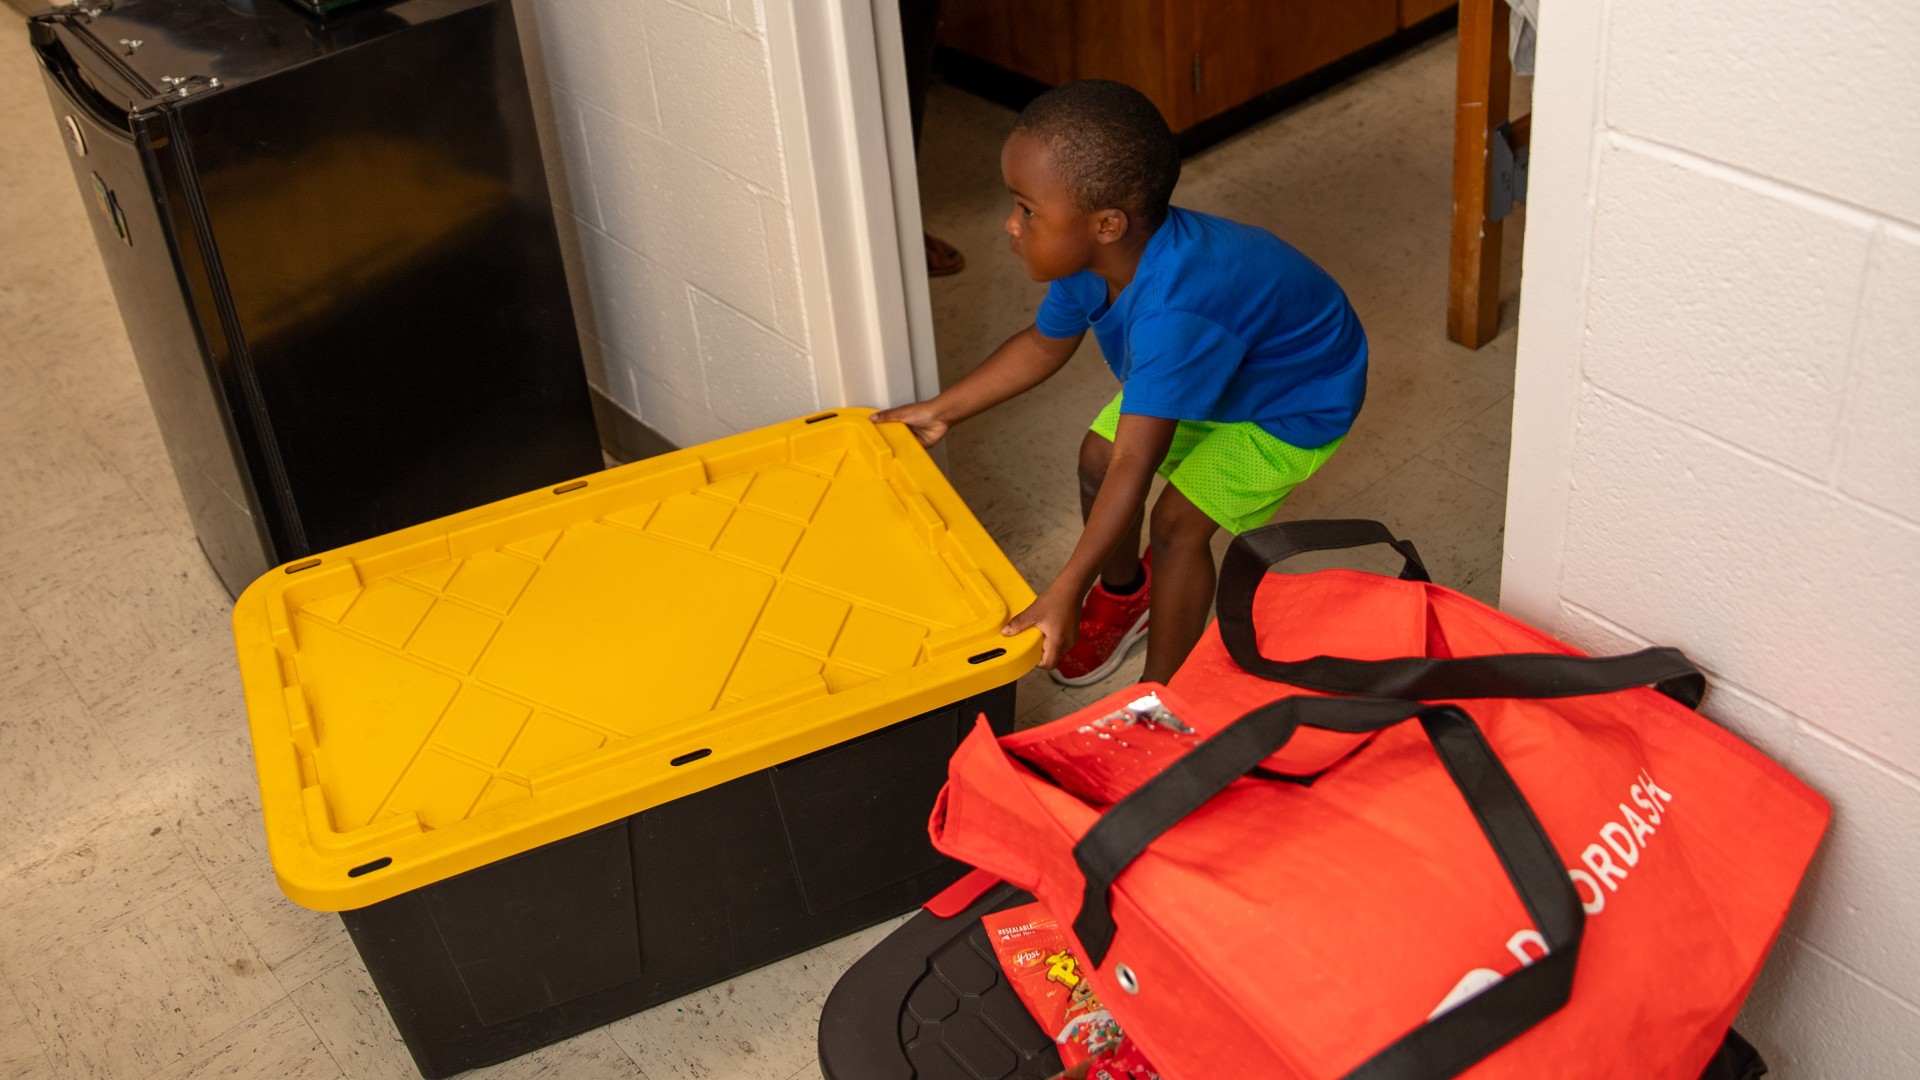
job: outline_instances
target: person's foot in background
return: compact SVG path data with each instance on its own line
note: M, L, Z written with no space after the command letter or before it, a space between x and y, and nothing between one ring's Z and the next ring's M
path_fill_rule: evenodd
M925 243L927 272L930 277L948 276L959 271L965 267L965 258L953 245L944 240L929 234L923 234Z

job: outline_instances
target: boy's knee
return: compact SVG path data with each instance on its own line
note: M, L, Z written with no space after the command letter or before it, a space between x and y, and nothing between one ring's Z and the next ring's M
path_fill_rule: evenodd
M1081 486L1090 491L1097 491L1105 476L1113 453L1113 442L1095 432L1089 430L1083 439L1079 454L1078 472Z
M1218 526L1209 516L1175 488L1169 486L1155 503L1150 519L1150 541L1155 547L1176 546L1203 546L1209 543Z

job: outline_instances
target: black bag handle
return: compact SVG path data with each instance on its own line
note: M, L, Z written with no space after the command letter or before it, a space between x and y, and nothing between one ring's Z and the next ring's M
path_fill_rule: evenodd
M1362 660L1324 656L1289 662L1274 660L1259 653L1253 618L1254 597L1269 568L1301 552L1386 543L1407 559L1401 579L1429 581L1411 543L1396 539L1382 523L1365 520L1288 521L1243 533L1232 542L1222 562L1216 597L1217 619L1223 644L1236 664L1253 675L1325 693L1431 700L1482 698L1554 698L1614 692L1649 685L1689 708L1696 708L1706 692L1705 675L1677 649L1659 647L1614 657L1580 657L1543 653L1443 659L1413 657L1384 660Z
M1470 717L1456 706L1365 698L1290 697L1253 710L1190 751L1112 807L1094 825L1073 849L1086 886L1074 929L1094 966L1105 961L1115 932L1110 903L1112 883L1158 837L1284 746L1302 726L1353 734L1378 731L1416 716L1502 865L1549 951L1544 957L1409 1032L1348 1074L1347 1080L1440 1080L1455 1076L1561 1008L1569 1000L1586 917L1576 890L1536 816Z
M1400 579L1430 582L1431 578L1413 543L1396 538L1383 523L1368 519L1303 519L1276 523L1240 534L1235 539L1236 544L1244 542L1267 569L1297 555L1319 550L1339 550L1381 544L1392 548L1405 560Z

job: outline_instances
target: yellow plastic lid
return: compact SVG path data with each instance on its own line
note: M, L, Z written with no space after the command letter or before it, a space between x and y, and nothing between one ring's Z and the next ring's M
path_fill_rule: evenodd
M1006 639L999 628L1034 595L904 426L871 424L868 410L844 409L656 457L276 567L249 587L236 604L234 626L272 860L283 891L299 904L322 910L356 909L875 730L1017 679L1039 659L1038 631Z

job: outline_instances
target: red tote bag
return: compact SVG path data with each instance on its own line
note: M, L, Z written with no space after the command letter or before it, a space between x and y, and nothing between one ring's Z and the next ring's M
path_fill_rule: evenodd
M939 849L1033 892L1064 920L1106 1004L1168 1080L1629 1077L1694 1080L1717 1049L1767 954L1830 815L1823 799L1752 748L1693 711L1705 681L1674 649L1592 659L1471 599L1427 583L1415 550L1373 522L1298 522L1238 537L1222 569L1218 622L1167 689L1145 683L1056 722L997 740L983 724L959 748L930 827ZM1302 550L1389 542L1408 560L1401 580L1348 571L1267 576L1270 565Z

